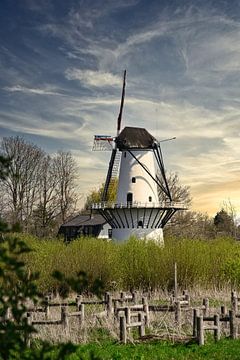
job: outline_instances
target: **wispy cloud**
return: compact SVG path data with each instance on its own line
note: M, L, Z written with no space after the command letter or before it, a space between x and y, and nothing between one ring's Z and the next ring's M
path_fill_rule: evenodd
M13 85L15 86L7 87L3 87L3 90L10 92L21 92L27 94L46 95L59 95L63 96L64 95L60 93L53 90L55 89L50 90L52 89L50 88L30 88L19 85Z
M117 1L106 0L103 4L92 0L65 2L60 8L55 0L48 2L44 0L43 6L36 0L24 0L33 16L27 18L26 31L22 28L22 41L17 48L15 42L6 42L1 46L0 73L0 98L1 102L0 123L3 128L30 135L48 137L57 149L60 140L70 149L74 150L82 172L81 186L86 191L104 180L109 154L91 153L92 136L96 133L115 134L116 120L119 110L123 69L127 68L128 73L125 104L123 114L123 125L146 127L158 140L175 136L177 140L163 145L167 169L178 172L183 183L191 186L194 199L194 208L207 209L207 204L214 203L214 212L221 201L216 199L231 197L240 198L238 187L239 171L240 134L239 125L240 105L239 96L240 42L239 7L233 17L230 7L217 6L217 2L197 2L191 5L171 2L165 6L161 2L129 1L125 0ZM33 17L41 12L41 17Z
M87 70L83 70L75 68L70 68L72 69L67 69L65 73L67 79L70 80L78 80L85 86L103 87L108 86L118 86L121 84L121 80L119 77L108 72L97 71Z

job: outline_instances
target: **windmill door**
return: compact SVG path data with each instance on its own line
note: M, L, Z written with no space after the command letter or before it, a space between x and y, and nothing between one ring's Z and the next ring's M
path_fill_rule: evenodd
M132 205L133 199L133 194L131 193L127 193L127 203L128 205Z

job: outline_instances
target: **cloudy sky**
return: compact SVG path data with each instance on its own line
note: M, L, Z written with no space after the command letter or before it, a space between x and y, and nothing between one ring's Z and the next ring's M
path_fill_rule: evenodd
M126 99L123 117L123 125L145 127L159 140L177 136L175 140L162 144L167 169L178 173L182 183L191 187L194 209L213 214L220 208L223 202L230 200L240 214L240 2L236 0L195 1L159 0L18 0L0 0L0 137L19 135L41 147L49 153L53 153L60 149L71 152L77 159L80 169L79 185L81 193L85 194L104 180L110 153L91 152L94 133L115 135L121 88L123 70L127 69Z

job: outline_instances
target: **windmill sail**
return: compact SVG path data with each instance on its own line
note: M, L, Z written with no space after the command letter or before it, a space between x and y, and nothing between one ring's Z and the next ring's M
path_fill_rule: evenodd
M120 159L116 158L117 150L116 143L113 148L109 164L108 171L106 179L102 196L101 200L104 201L108 200L107 199L108 192L112 177L112 175L115 162L116 164L116 160L119 161L119 160ZM121 100L120 109L117 121L117 136L119 135L121 127L122 115L124 103L125 94L126 76L126 70L124 71L123 82L122 93Z

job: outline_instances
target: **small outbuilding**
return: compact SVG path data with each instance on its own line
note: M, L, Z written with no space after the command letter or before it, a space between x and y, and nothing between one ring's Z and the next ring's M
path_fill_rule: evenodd
M64 241L70 241L78 237L83 236L90 236L100 238L111 238L111 230L110 226L103 217L103 216L99 214L90 214L80 214L67 221L59 227L58 235L64 235Z

